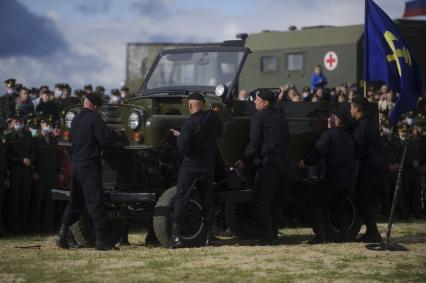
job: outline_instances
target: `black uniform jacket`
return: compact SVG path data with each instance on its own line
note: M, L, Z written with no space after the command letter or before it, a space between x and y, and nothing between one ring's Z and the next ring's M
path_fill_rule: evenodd
M72 120L71 127L72 155L72 161L81 161L99 159L101 155L102 146L110 142L112 142L116 135L113 129L107 126L99 114L83 107L77 116Z
M40 136L35 138L35 142L37 151L35 162L35 169L38 174L60 174L60 161L59 150L58 146L57 139L50 136L46 137Z
M212 160L216 147L216 141L222 132L222 123L216 112L212 111L199 111L194 113L182 124L181 133L177 139L177 146L179 151L184 155L185 159L189 159L200 164L204 164L204 161L208 161ZM202 160L207 157L209 159Z
M33 164L36 154L35 144L30 132L24 129L19 132L13 130L8 134L6 136L6 140L8 159L10 166L23 166L23 158L29 158Z
M361 166L373 166L379 164L384 164L384 151L382 146L382 142L378 128L377 124L372 118L367 115L365 115L357 121L354 127L353 132L353 137L354 137L357 149L357 156L360 160L362 164Z
M288 122L284 115L271 107L257 112L252 116L250 126L250 140L245 150L243 160L247 162L256 159L261 159L262 163L266 163L270 161L274 163L282 164L288 162L289 150L289 144L290 138Z
M353 138L347 130L343 128L331 128L324 131L315 145L315 147L312 153L306 157L305 162L308 165L318 165L322 160L326 160L327 170L327 179L334 184L344 186L354 186L357 175L356 146Z

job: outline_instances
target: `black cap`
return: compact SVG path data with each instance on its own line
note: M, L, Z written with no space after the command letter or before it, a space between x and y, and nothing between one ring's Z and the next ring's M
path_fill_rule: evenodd
M40 118L40 123L45 123L52 124L53 122L53 116L51 115L47 115Z
M345 123L351 120L350 110L350 106L348 103L344 103L340 105L334 110L334 115L336 116Z
M256 93L257 96L264 100L270 101L269 102L270 104L275 103L276 99L276 97L274 93L268 90L258 90Z
M25 119L25 115L19 110L17 110L17 111L11 114L10 117L11 119L16 120L23 121Z
M367 107L369 103L367 99L365 97L357 95L352 98L351 102L357 105L363 106Z
M204 97L201 93L195 92L188 95L188 100L196 100L200 101L205 102L205 98Z
M4 81L4 83L9 87L13 87L15 85L16 81L16 79L11 78Z
M90 84L86 84L88 85L84 85L84 90L88 90L92 91L93 89L92 85Z
M89 93L85 94L85 97L93 104L98 107L102 106L103 102L101 97L97 94L93 93Z
M119 96L120 94L120 90L116 89L112 89L111 92L112 95Z
M99 92L100 91L105 91L105 88L101 85L97 85L99 86L96 86L95 90Z
M125 91L129 91L129 88L126 86L122 86L120 89L120 90Z

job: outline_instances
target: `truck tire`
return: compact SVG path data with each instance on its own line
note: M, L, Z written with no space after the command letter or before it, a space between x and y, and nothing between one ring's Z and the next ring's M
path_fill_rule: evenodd
M93 247L96 241L95 232L92 222L85 209L81 217L79 221L78 221L70 227L70 231L73 233L74 238L81 247ZM104 241L107 247L112 247L116 245L121 237L125 228L125 224L119 221L109 219L106 224L104 235Z
M226 222L228 226L236 237L243 239L253 239L257 237L258 233L252 213L253 209L251 207L250 203L246 202L227 202L225 206L225 214Z
M185 246L190 247L201 246L205 244L206 240L206 229L202 217L202 206L196 193L191 193L190 197L189 197L185 211L184 222L182 229L182 238ZM176 187L172 187L164 192L158 200L154 210L153 225L156 236L162 246L169 247L171 243L170 240L172 227L174 202L177 189Z
M339 197L334 201L329 204L325 211L325 223L327 236L330 241L337 242L353 241L356 237L360 230L362 225L362 221L357 211L356 207L352 198L348 195L344 195Z

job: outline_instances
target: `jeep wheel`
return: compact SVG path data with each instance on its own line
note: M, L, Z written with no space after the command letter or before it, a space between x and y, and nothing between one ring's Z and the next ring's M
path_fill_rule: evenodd
M325 223L328 239L336 242L351 241L355 239L361 229L362 223L361 219L358 213L355 205L352 199L348 196L342 196L328 206L325 211Z
M244 202L227 202L225 206L225 214L226 222L228 226L236 237L244 239L251 239L255 238L258 234L257 229L254 218L252 214L253 209L251 207L250 203Z
M184 222L182 226L182 236L185 246L191 247L204 245L206 240L206 232L202 217L202 206L199 200L198 200L193 193L188 200L184 215ZM169 247L171 243L170 240L171 236L174 202L177 189L176 187L172 187L163 193L157 202L154 212L153 223L155 234L162 246Z
M74 238L81 247L94 247L96 238L95 235L95 231L91 220L86 210L84 210L80 219L80 220L71 226L70 229L74 237ZM112 247L116 245L121 237L123 232L126 227L122 222L115 220L108 220L105 227L104 236L104 241L107 247Z

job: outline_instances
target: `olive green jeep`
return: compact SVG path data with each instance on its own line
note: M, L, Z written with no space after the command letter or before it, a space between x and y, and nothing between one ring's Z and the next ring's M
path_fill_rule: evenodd
M128 222L135 222L153 226L157 238L164 247L169 245L173 204L176 191L177 175L182 157L177 150L175 138L169 129L178 128L189 115L187 100L189 92L201 92L205 97L207 109L217 111L223 121L224 131L217 143L215 179L215 198L219 213L226 220L226 224L237 237L246 238L256 237L256 230L250 205L252 193L250 177L244 177L231 167L242 154L248 142L250 116L254 110L253 102L237 100L238 78L247 57L252 52L239 41L226 41L222 46L187 49L164 50L160 52L143 83L138 96L127 101L123 104L107 104L101 107L100 112L107 124L114 128L126 130L121 140L104 147L103 151L102 170L106 204L109 217L106 234L107 241L112 245L118 242ZM287 116L291 133L291 150L294 161L300 160L310 150L326 126L328 116L336 105L332 103L302 103L280 102L275 105ZM339 240L353 239L359 232L361 223L350 195L343 194L327 207L327 227L330 239ZM183 238L188 246L197 246L205 243L206 232L202 219L201 206L195 185L187 204ZM295 208L299 217L304 218L305 212L300 196L304 188L304 183L295 170L290 175L289 181L284 185L282 202L285 210L290 207ZM86 213L72 228L75 238L81 245L94 245L94 230ZM69 149L72 143L70 139L70 127L72 119L80 111L81 105L67 108L63 115L63 127L61 135L61 145ZM66 200L69 196L69 188L53 189L53 198Z

